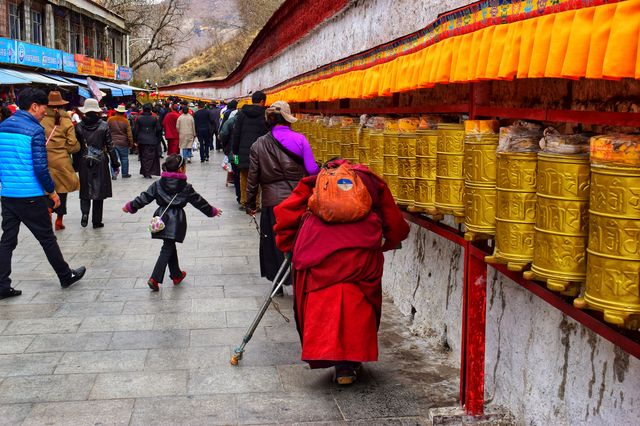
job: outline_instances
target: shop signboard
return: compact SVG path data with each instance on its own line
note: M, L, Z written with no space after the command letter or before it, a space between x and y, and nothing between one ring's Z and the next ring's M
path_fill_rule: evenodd
M61 51L18 41L16 44L17 53L16 64L60 71L62 70L62 53Z
M13 64L16 63L16 41L11 39L0 38L0 62Z
M133 69L128 67L121 66L117 66L117 68L116 79L122 81L131 81L133 77Z
M63 70L70 73L77 74L78 72L78 67L76 63L74 55L69 53L64 52L62 53L63 61Z

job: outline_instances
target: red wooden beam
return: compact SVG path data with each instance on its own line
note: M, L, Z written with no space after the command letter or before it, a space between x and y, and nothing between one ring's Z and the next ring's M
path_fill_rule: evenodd
M431 105L404 107L365 108L347 108L337 109L328 107L311 109L306 108L298 109L294 106L292 111L308 114L330 114L334 115L345 114L358 115L362 114L377 115L400 114L414 114L437 113L467 113L469 109L469 104L444 104L442 105Z

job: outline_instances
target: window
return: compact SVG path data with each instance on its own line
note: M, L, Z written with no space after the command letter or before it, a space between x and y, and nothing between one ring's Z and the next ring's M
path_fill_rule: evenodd
M54 11L55 33L55 48L59 50L70 51L69 46L69 30L67 26L66 14L63 9L55 8Z
M104 60L107 55L106 51L105 50L105 41L104 28L97 27L96 31L96 58L99 59Z
M22 24L21 13L20 9L17 3L11 2L9 5L9 31L11 39L21 39L21 28Z
M89 25L85 25L84 30L84 54L89 57L94 57L94 45L93 28Z
M110 57L111 62L120 64L123 63L121 58L122 52L122 38L120 37L112 37L111 41L112 47L112 52L111 59Z
M69 49L70 53L83 54L82 35L82 26L80 22L80 18L76 15L73 15L71 23L70 44Z
M42 30L43 24L43 18L42 13L34 10L32 10L31 13L32 33L31 35L32 39L32 43L37 44L43 44L43 34Z

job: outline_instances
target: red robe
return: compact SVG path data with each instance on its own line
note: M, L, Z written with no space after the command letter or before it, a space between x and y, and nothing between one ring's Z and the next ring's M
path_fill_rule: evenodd
M162 124L164 129L165 134L168 144L167 155L178 154L180 150L179 147L179 136L176 125L177 121L180 115L177 111L171 110L165 117Z
M315 184L315 177L304 178L293 191L290 197L274 209L276 224L274 228L277 247L285 253L293 250L294 288L294 308L296 321L302 344L302 359L310 364L311 368L327 367L344 361L361 362L376 361L378 356L377 345L377 332L380 320L382 296L381 282L384 261L382 252L396 247L408 234L409 228L384 182L363 166L354 166L371 194L373 202L372 211L368 217L358 222L342 224L327 224L307 211L307 203Z

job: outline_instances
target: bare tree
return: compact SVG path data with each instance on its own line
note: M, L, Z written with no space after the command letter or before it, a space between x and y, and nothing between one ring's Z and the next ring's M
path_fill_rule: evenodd
M191 28L185 28L184 22L189 6L189 0L164 0L159 2L155 0L103 0L102 4L107 8L123 17L133 40L130 44L130 67L138 69L148 64L155 64L162 68L169 64L175 49L188 40L192 35Z

